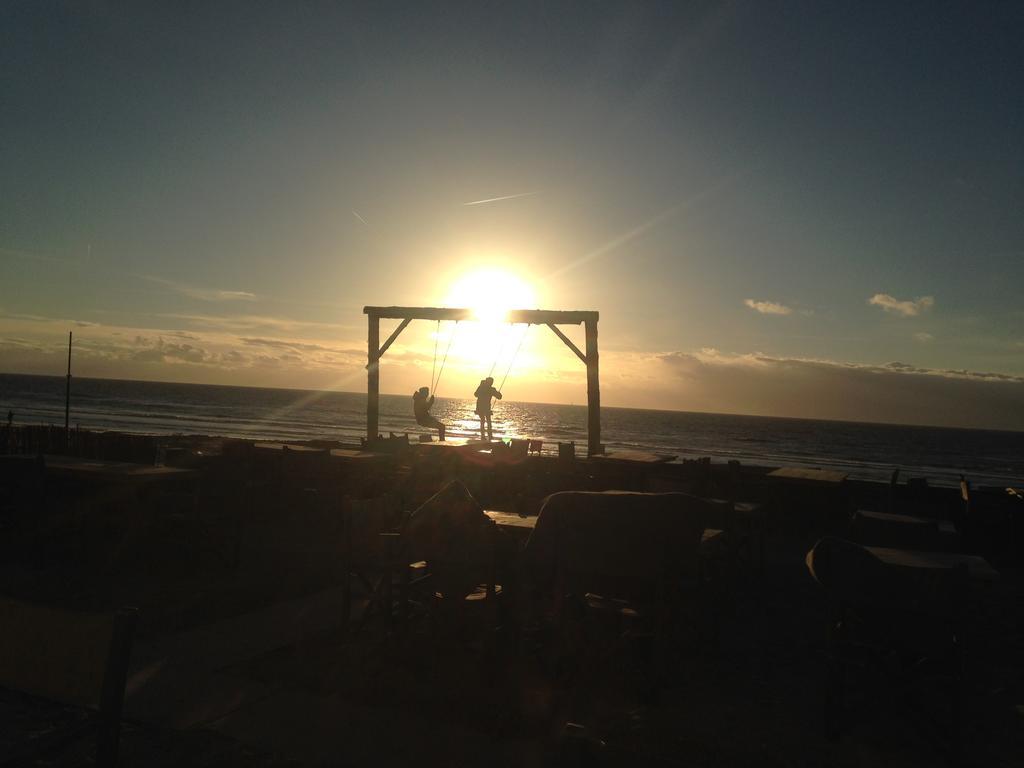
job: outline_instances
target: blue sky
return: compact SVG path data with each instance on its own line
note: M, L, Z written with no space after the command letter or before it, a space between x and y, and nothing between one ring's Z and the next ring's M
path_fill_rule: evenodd
M419 3L7 3L0 18L0 370L60 373L60 339L76 329L78 370L84 375L356 390L364 388L365 304L440 305L461 277L479 268L502 270L531 286L536 306L600 310L604 403L619 405L1024 428L1024 54L1024 6L1014 3L467 3L428 8ZM582 402L582 371L569 353L534 328L513 379L516 398ZM412 327L389 353L383 390L403 393L427 381L436 327ZM450 395L471 384L493 360L480 341L453 360ZM517 195L472 207L465 202Z

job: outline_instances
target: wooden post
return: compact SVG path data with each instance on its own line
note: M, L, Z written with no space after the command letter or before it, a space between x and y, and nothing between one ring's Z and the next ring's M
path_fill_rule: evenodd
M69 423L70 389L72 376L71 371L72 337L73 332L69 331L69 341L66 386L65 413L65 449L67 449L70 440Z
M597 318L585 320L585 331L587 374L588 419L588 455L593 456L604 452L601 443L599 364L597 330Z
M372 441L377 438L379 426L379 386L380 382L379 363L380 356L379 347L379 323L380 319L378 315L371 313L368 316L368 362L367 369L368 373L367 408L367 440Z
M106 667L100 695L96 765L113 768L118 764L118 749L124 697L130 658L139 612L134 608L122 608L114 615L111 639L106 662Z

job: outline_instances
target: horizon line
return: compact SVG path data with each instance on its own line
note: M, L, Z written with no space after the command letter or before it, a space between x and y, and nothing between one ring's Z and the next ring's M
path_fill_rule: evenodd
M901 422L806 417L802 416L782 416L748 413L685 410L681 409L640 407L636 406L614 406L601 404L601 410L629 410L650 412L781 420L903 427L930 429L944 429L1017 434L1024 434L1024 430L930 424L917 424ZM298 387L272 387L251 385L189 382L149 379L124 379L88 376L74 376L75 380L110 381L127 383L164 384L185 386L254 389L299 392L315 392L327 394L341 394L366 396L366 392L329 389L313 389ZM65 375L15 372L0 372L0 376L21 376L65 380ZM563 407L587 408L587 404L544 402L540 401L516 400L524 404ZM381 397L408 397L404 393L380 392ZM442 396L438 400L458 400L473 401L472 397L461 398Z

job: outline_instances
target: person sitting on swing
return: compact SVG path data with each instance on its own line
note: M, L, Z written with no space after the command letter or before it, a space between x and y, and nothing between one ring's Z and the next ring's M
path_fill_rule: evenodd
M445 425L434 417L429 412L435 401L435 397L429 394L429 388L424 386L413 394L413 407L416 423L425 427L439 429L439 441L445 441Z
M493 440L493 431L491 419L491 399L495 397L500 400L503 394L493 387L493 377L487 377L481 381L474 394L477 399L475 411L479 417L480 421L481 440L488 441Z

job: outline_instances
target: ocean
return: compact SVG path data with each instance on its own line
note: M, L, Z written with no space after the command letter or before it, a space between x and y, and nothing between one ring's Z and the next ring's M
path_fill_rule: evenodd
M979 485L1024 485L1024 432L1012 432L602 407L602 441L608 449L636 449L676 455L680 459L710 456L716 461L736 459L749 464L814 466L844 470L855 478L885 480L896 466L906 475L927 477L932 484L954 484L962 473ZM324 439L355 443L365 434L366 394L76 378L72 380L71 424L83 428L157 434L197 434L283 441ZM496 438L528 437L545 441L546 451L556 451L558 442L575 441L583 448L586 443L586 407L580 406L527 403L504 400L496 403L493 424ZM64 378L0 373L0 417L12 410L15 423L64 424ZM472 439L478 427L471 400L440 398L432 412L449 426L449 436ZM424 431L413 422L410 395L381 395L380 432L409 433L412 438Z

